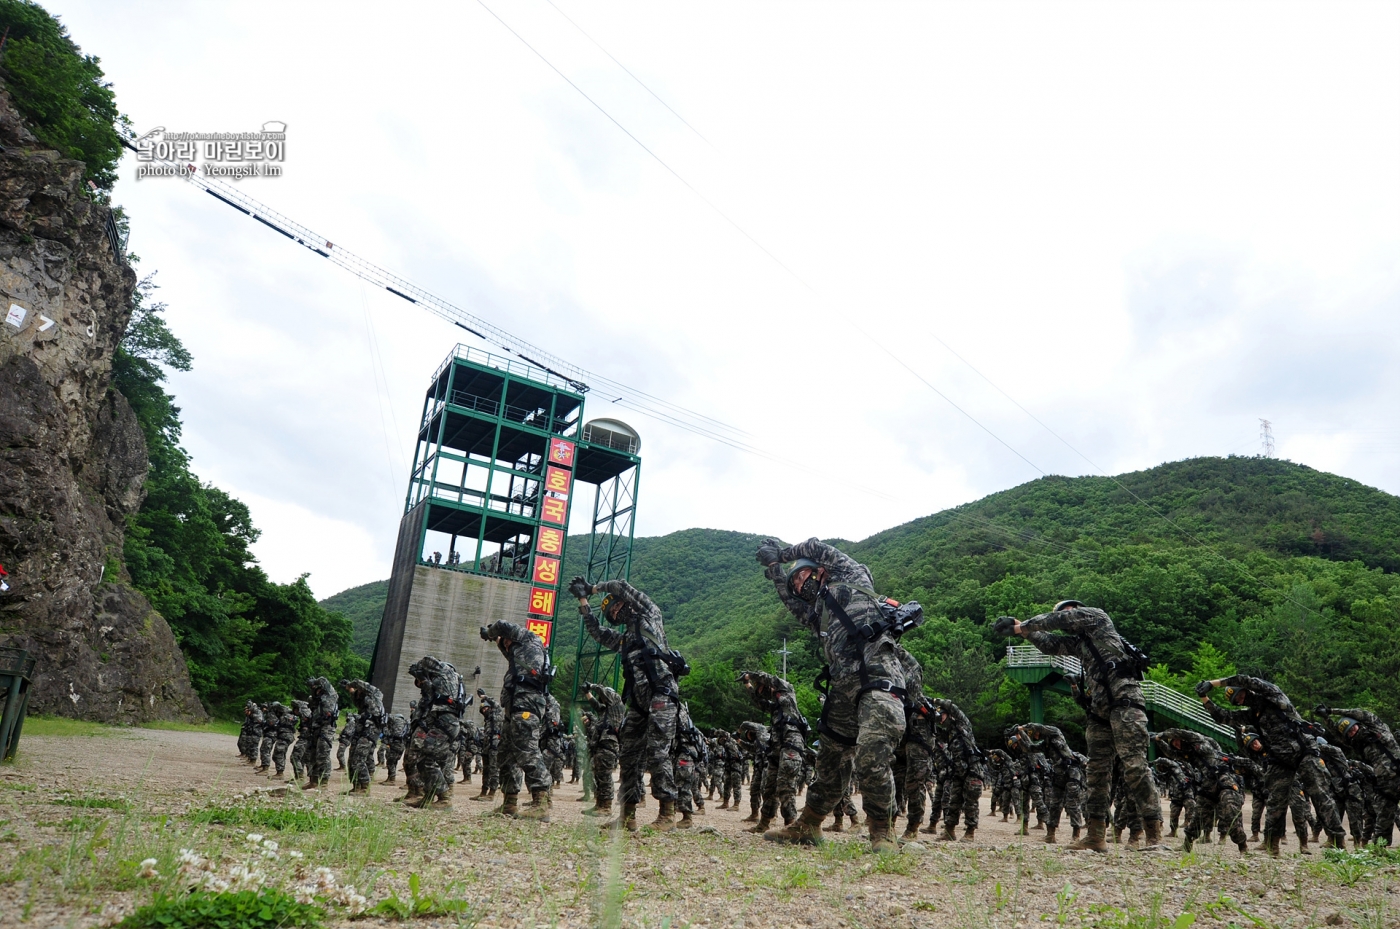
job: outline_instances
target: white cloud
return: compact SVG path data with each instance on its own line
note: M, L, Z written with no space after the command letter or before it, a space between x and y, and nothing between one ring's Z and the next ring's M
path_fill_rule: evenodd
M1400 261L1400 8L1382 4L747 5L560 4L711 141L684 127L545 4L492 3L512 26L813 289L809 291L620 132L477 5L417 4L386 27L382 4L275 7L54 1L51 7L104 66L138 128L227 130L288 122L287 176L243 183L248 191L341 244L588 368L751 430L767 446L824 470L818 481L623 412L645 437L639 532L650 535L693 525L854 538L1034 477L1038 473L893 362L854 323L1046 472L1083 473L1091 468L939 343L938 338L1109 472L1244 448L1262 416L1275 421L1282 453L1400 491L1396 443L1362 432L1394 418ZM195 353L195 371L173 379L198 473L251 503L264 533L260 557L279 579L310 570L318 594L387 575L423 388L462 332L346 274L177 180L132 181L128 165L116 195L133 216L133 246L160 276L173 327ZM351 526L370 547L335 569L315 560L349 534ZM595 392L591 415L617 412ZM387 375L375 389L375 341Z

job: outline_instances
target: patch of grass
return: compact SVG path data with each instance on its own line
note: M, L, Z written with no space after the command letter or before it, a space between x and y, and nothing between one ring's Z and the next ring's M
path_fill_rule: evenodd
M28 715L24 723L23 736L58 737L82 737L109 736L118 732L118 728L99 723L57 716L37 715Z
M209 722L200 724L175 721L160 720L142 723L138 728L169 731L201 732L233 736L237 736L241 729L241 724L235 721L221 720L213 720Z
M316 905L298 903L291 895L271 888L260 891L246 891L215 893L197 891L184 895L159 897L152 903L142 907L119 923L119 929L236 929L314 929L322 924L324 910Z
M866 873L871 874L890 874L907 875L912 872L918 860L916 856L893 853L886 854L876 854Z
M1377 843L1350 851L1343 849L1324 849L1322 861L1309 863L1308 870L1316 877L1347 887L1352 887L1363 880L1369 880L1378 870L1400 862L1400 852Z
M32 792L37 788L32 784L15 783L7 780L5 781L0 781L0 789L27 792Z
M256 829L297 832L313 832L326 831L332 828L336 819L351 819L358 818L351 814L336 816L305 808L248 806L214 806L190 812L187 817L191 822L236 826Z
M472 911L471 903L466 900L423 891L418 873L410 873L408 881L410 897L402 900L395 891L366 912L365 916L376 916L402 920L416 918L459 916L459 923L468 918L467 925L474 924L476 920L469 918ZM453 889L450 884L449 891Z
M1190 929L1198 918L1188 910L1170 918L1162 912L1163 896L1159 892L1151 896L1147 910L1142 910L1134 907L1120 908L1109 905L1102 905L1091 908L1092 917L1084 921L1091 923L1098 929Z

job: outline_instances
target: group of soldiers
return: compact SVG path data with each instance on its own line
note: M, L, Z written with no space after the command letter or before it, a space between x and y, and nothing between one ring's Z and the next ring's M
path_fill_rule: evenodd
M644 593L622 580L570 582L587 634L620 657L624 690L590 682L581 695L579 732L569 737L549 685L555 673L540 637L509 620L481 627L481 637L496 644L509 665L498 700L479 689L471 698L453 665L428 655L409 668L421 695L408 717L385 714L381 692L362 680L340 682L356 706L340 735L353 793L368 790L379 745L392 783L401 758L408 783L404 801L420 807L449 807L456 771L481 774L480 801L503 795L499 815L547 822L565 764L595 802L585 813L606 818L605 827L635 830L647 787L658 804L655 831L689 828L718 790L722 809L739 807L743 782L750 782L750 830L774 842L818 845L827 817L834 832L858 821L853 795L859 793L873 850L897 851L896 824L903 816L905 842L923 830L945 841L974 841L983 786L991 782L993 811L1017 818L1028 835L1032 810L1047 843L1056 843L1062 815L1069 820L1073 849L1106 852L1109 837L1145 851L1164 847L1160 780L1171 803L1171 836L1185 811L1185 848L1208 840L1212 825L1244 850L1242 792L1254 792L1254 835L1276 856L1290 807L1304 850L1307 828L1341 847L1344 815L1357 843L1390 838L1400 797L1400 750L1385 723L1364 710L1315 709L1326 724L1305 722L1276 685L1241 674L1197 686L1207 713L1238 733L1242 751L1229 755L1210 737L1183 728L1149 733L1141 683L1147 657L1119 634L1107 613L1070 599L1031 619L998 618L994 633L1022 637L1046 654L1077 657L1083 673L1070 681L1072 694L1086 715L1086 755L1072 749L1060 728L1039 722L1012 726L997 748L979 748L968 716L953 702L924 695L921 665L899 640L923 621L918 603L901 604L876 593L869 568L816 538L790 547L769 539L755 553L779 600L819 641L827 664L816 682L822 708L814 731L798 708L792 683L762 671L745 671L738 679L764 718L706 735L694 724L678 687L690 666L666 641L662 612ZM307 701L247 707L240 753L282 777L289 746L296 776L307 770L307 790L325 783L338 708L336 691L325 678L315 678ZM1226 688L1227 708L1211 702L1216 687ZM1149 744L1161 755L1154 768L1148 764ZM477 701L481 723L464 716ZM601 593L601 623L590 599Z

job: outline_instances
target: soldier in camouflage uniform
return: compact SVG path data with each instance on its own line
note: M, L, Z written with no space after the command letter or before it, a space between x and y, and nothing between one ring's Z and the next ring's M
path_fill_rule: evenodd
M896 643L902 631L881 611L893 603L875 593L871 571L837 549L814 538L794 546L782 547L774 540L765 541L756 554L781 601L795 617L820 638L828 668L822 677L830 681L818 726L821 737L816 773L798 821L766 837L782 842L820 843L821 823L842 797L841 771L846 758L853 755L873 850L880 852L898 851L891 829L895 812L894 754L906 731L904 704L907 683ZM781 567L786 561L794 563L790 572Z
M1344 825L1352 834L1354 847L1360 847L1363 830L1363 812L1364 804L1361 800L1359 788L1355 793L1355 802L1351 801L1353 795L1349 762L1341 748L1324 738L1316 738L1315 742L1327 772L1332 790L1332 798ZM1315 830L1314 839L1318 836Z
M408 724L408 734L405 742L402 766L406 784L406 795L396 798L393 802L409 802L423 798L423 783L418 771L418 746L413 736L418 728L422 715L418 708L419 700L412 700L410 704L410 711L407 718Z
M294 780L299 780L305 775L308 762L308 754L311 743L308 723L311 715L310 707L306 700L292 700L292 712L297 732L297 736L290 753L290 759L292 766Z
M1070 769L1070 778L1067 785L1064 806L1072 828L1072 840L1078 840L1085 825L1084 804L1087 794L1087 771L1088 759L1085 754L1074 752L1080 764Z
M488 802L493 798L499 786L500 771L499 758L501 736L504 724L504 711L496 700L486 695L483 690L478 689L479 712L482 717L482 758L483 762L481 791L473 800Z
M243 720L238 741L238 749L245 762L256 764L258 760L258 748L261 738L263 715L255 701L249 700L245 703Z
M295 738L298 719L291 708L284 706L278 701L272 704L274 714L274 745L272 753L272 759L275 769L274 778L284 778L288 751Z
M737 810L741 802L744 771L743 750L735 734L724 731L721 738L723 744L725 768L723 787L724 803L720 804L720 809L731 808Z
M462 773L461 783L471 783L473 762L480 752L481 730L480 724L470 718L470 713L463 716L458 749L458 768ZM474 702L474 697L468 696L468 702Z
M980 750L977 745L970 722L964 713L950 700L940 699L931 701L937 715L937 722L942 740L947 746L951 761L944 812L943 832L939 841L957 841L955 833L960 813L964 816L965 830L961 842L973 842L979 822L979 804L984 775Z
M374 771L376 748L387 718L380 689L365 681L356 679L341 681L341 686L350 696L357 708L355 736L349 752L350 779L352 784L350 794L368 794Z
M677 733L679 702L678 676L690 671L681 656L667 645L662 613L649 597L623 580L607 580L595 585L578 576L569 585L570 594L577 596L586 631L596 642L617 652L623 666L626 718L619 736L623 809L614 825L634 829L636 808L644 798L642 770L649 772L651 791L661 807L651 827L662 832L674 829L677 797L672 749ZM605 594L602 610L609 624L624 627L621 631L601 626L592 611L587 597L599 592Z
M1029 821L1032 810L1036 813L1037 822L1034 828L1043 830L1048 811L1044 797L1043 784L1048 775L1050 767L1044 755L1012 726L1007 732L1005 748L1015 767L1015 775L1020 785L1020 793L1015 799L1015 804L1019 812L1021 824L1019 834L1027 836L1030 830Z
M1020 819L1019 797L1021 790L1020 779L1014 759L1004 749L994 748L987 752L989 766L993 783L992 806L992 813L1000 811L1002 815L1002 822L1006 822L1012 817Z
M460 729L460 717L465 709L466 697L461 677L454 666L433 656L425 656L409 667L409 672L419 689L420 697L411 737L416 768L414 776L420 786L421 797L414 805L420 808L450 809L455 767L455 745ZM414 785L410 780L410 793Z
M388 718L384 733L386 779L382 782L387 784L396 782L398 766L404 755L409 733L409 720L402 714L391 714Z
M1332 709L1320 704L1316 709L1318 714L1326 718L1345 745L1360 753L1372 772L1373 804L1375 824L1372 836L1394 847L1394 827L1400 814L1400 748L1390 728L1376 714L1364 709Z
M338 695L333 685L324 676L307 680L310 691L308 701L310 716L302 724L303 738L310 734L308 758L308 782L302 789L312 789L324 786L331 774L331 754L336 722L339 714Z
M607 816L611 814L615 795L613 772L617 766L620 748L619 734L625 721L626 710L618 693L609 686L590 682L586 687L586 698L593 714L593 723L588 733L588 749L596 798L595 807L584 811L585 815Z
M564 746L564 760L570 771L570 784L580 782L581 773L577 741L571 733L565 737Z
M505 713L505 726L502 732L500 759L503 805L495 811L502 815L549 822L552 802L550 771L540 744L552 722L548 690L553 673L541 638L524 627L502 620L480 629L483 640L493 641L509 663L501 693L501 706ZM523 810L517 806L522 776L532 798ZM553 706L554 720L558 718L558 705L556 701Z
M1176 837L1183 811L1189 824L1194 818L1194 794L1192 774L1186 766L1174 760L1160 756L1152 763L1159 782L1163 784L1170 803L1169 837Z
M814 777L817 754L816 750L810 746L804 745L803 752L803 769L800 781L800 788L799 793L804 792L811 783Z
M1243 794L1231 760L1214 740L1204 735L1182 728L1173 728L1155 734L1153 738L1159 752L1175 761L1191 767L1195 773L1195 815L1187 816L1184 849L1189 852L1198 836L1203 835L1213 812L1222 842L1227 834L1235 842L1242 855L1247 853L1247 841L1243 826Z
M853 829L859 825L859 814L852 800L855 782L854 771L854 758L847 758L843 765L840 782L841 788L841 795L833 809L833 823L829 826L825 827L824 831L839 832L844 831L843 818L849 818ZM820 758L820 743L818 743L818 758Z
M1302 731L1302 720L1285 694L1271 682L1241 674L1198 683L1196 689L1207 711L1216 721L1229 726L1248 726L1257 732L1269 754L1269 765L1265 773L1269 799L1265 828L1266 849L1276 857L1279 853L1278 845L1284 833L1284 810L1295 778L1301 778L1304 787L1316 803L1331 845L1339 848L1344 846L1344 834L1331 794L1326 772L1315 745L1308 743ZM1214 687L1226 687L1228 700L1240 709L1224 709L1213 703L1209 695Z
M358 729L358 719L357 714L352 712L346 714L344 723L338 737L338 745L336 753L337 770L342 770L346 768L346 758L349 748L355 741Z
M740 681L758 706L770 714L769 741L767 751L761 758L763 774L764 796L756 833L766 832L776 814L781 812L785 826L797 817L796 798L801 785L806 738L810 727L797 706L795 689L791 683L777 676L757 671L740 674ZM755 781L759 777L756 766Z
M686 705L682 703L678 716L678 733L676 745L676 774L678 794L678 806L681 818L677 825L678 829L688 829L693 827L693 815L698 811L703 812L703 800L700 795L698 772L705 759L707 751L705 737L693 724Z
M1092 708L1085 727L1089 761L1087 772L1087 835L1069 847L1106 853L1105 837L1112 763L1115 757L1122 763L1125 789L1142 816L1147 849L1162 849L1160 800L1147 763L1148 736L1145 703L1140 682L1144 657L1121 637L1107 613L1072 600L1059 602L1054 610L1022 622L1008 616L998 619L995 630L998 634L1014 633L1028 640L1044 653L1078 657L1083 669L1082 686Z
M273 749L276 739L276 718L271 708L273 704L261 704L260 708L262 712L263 720L259 742L259 767L255 769L260 773L266 773L271 766Z
M566 751L565 746L566 739L562 723L561 708L556 698L546 692L547 713L545 730L541 738L541 747L548 765L552 783L551 788L561 786Z
M1017 734L1027 740L1034 747L1043 748L1050 771L1045 786L1047 813L1044 841L1048 844L1055 844L1057 840L1057 829L1070 787L1077 774L1082 778L1082 768L1077 755L1069 746L1062 732L1055 726L1033 723L1017 727Z
M768 753L770 744L770 732L767 726L753 721L746 721L741 723L737 731L737 739L743 759L742 763L746 770L748 756L760 760ZM741 821L756 823L760 822L760 812L765 800L765 791L773 791L774 785L765 783L765 765L759 763L755 767L750 786L750 815ZM752 832L761 832L766 830L749 829Z

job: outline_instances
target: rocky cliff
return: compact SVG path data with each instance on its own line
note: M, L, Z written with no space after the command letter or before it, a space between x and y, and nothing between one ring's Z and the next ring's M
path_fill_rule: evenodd
M121 560L124 520L140 507L148 464L144 436L126 400L110 387L113 356L128 324L136 275L115 253L106 231L108 208L93 202L82 187L83 165L43 149L25 128L0 85L0 381L0 563L9 573L9 590L0 594L0 644L27 648L38 660L30 710L125 724L154 719L204 719L205 713L191 686L187 667L168 624L129 583Z

